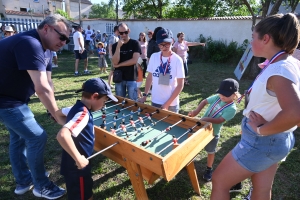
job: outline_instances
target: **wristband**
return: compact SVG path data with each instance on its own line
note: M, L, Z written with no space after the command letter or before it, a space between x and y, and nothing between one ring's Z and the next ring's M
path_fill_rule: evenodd
M259 136L265 136L260 133L260 129L263 124L260 125L256 127L258 128L256 130Z
M148 97L148 94L144 93L143 92L143 97Z

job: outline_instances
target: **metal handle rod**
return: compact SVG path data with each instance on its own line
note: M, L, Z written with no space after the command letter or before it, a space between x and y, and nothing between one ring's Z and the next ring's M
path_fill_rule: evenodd
M188 133L192 132L193 129L197 126L199 126L199 122L196 122L198 123L191 128L188 128L190 129L177 138L177 140L181 139L182 137ZM160 154L173 144L173 142L171 142L171 143L167 145L167 146L157 153L159 155Z
M88 159L90 159L96 156L109 149L118 144L120 143L118 142L115 143L111 145L96 153L87 158Z

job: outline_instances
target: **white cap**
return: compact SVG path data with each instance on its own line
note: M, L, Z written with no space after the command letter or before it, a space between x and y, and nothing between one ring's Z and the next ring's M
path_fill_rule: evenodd
M6 26L5 29L5 31L10 32L14 32L13 28L10 26Z

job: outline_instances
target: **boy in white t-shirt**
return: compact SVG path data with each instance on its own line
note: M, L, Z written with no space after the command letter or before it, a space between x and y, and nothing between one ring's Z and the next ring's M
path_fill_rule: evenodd
M153 53L150 58L147 70L149 72L146 81L145 92L140 100L141 102L145 102L147 96L152 84L152 105L159 108L166 109L178 113L179 111L179 95L183 88L185 75L184 74L183 62L181 58L171 50L171 44L173 41L172 36L173 36L171 31L167 29L161 29L156 35L156 40L161 52Z

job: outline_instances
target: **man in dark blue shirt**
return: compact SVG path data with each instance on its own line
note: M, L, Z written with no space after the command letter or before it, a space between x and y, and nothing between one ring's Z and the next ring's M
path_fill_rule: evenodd
M44 129L38 123L35 119L33 114L28 106L29 99L35 92L48 111L55 117L55 113L58 109L54 96L53 86L51 80L51 70L52 56L51 51L57 51L69 41L69 36L71 29L67 19L57 14L46 17L44 21L39 25L37 29L15 35L0 41L0 120L7 128L10 134L10 142L9 151L13 174L16 180L17 186L15 190L16 194L21 195L28 191L34 186L33 194L39 197L43 197L47 199L57 199L65 194L65 190L57 186L49 180L45 173L44 160L44 151L47 139L47 135ZM59 124L64 124L64 122L57 119Z

